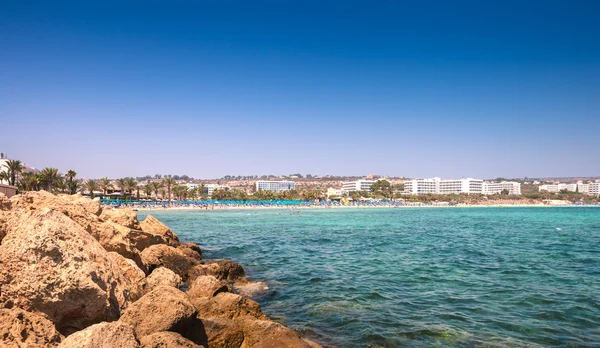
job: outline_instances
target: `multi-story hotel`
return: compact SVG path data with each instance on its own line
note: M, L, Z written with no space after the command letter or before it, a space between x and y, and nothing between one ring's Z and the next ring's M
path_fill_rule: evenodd
M600 182L594 182L596 183L591 183L589 184L587 194L591 195L600 196Z
M378 181L374 180L356 180L358 181L344 182L342 184L342 190L349 191L347 192L356 191L371 191L371 185Z
M550 184L540 185L539 187L539 191L546 191L554 193L561 192L559 191L566 190L572 192L576 192L577 190L577 184L571 184L559 183L557 184Z
M256 181L256 190L269 191L275 192L277 193L283 191L291 190L295 189L295 182L291 181Z
M420 179L416 179L405 181L404 186L404 192L410 194L459 194L463 193L470 194L493 194L500 193L506 189L510 194L517 195L521 194L520 183L514 182L487 183L480 179L467 178L461 179L443 179L436 177L437 178Z

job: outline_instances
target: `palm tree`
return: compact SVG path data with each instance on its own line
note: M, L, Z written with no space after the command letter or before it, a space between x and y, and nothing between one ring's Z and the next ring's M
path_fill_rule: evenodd
M90 198L94 198L94 193L92 192L98 189L98 185L95 180L91 179L85 182L85 187L90 194Z
M156 198L157 199L158 199L159 191L164 187L162 183L163 182L158 182L154 181L156 182L152 182L153 190L155 194ZM164 199L164 196L163 197Z
M53 189L56 181L57 182L59 180L60 176L58 169L54 168L45 168L40 172L40 176L41 176L46 188L48 192L52 192Z
M134 188L135 190L137 186L137 181L133 178L127 178L125 181L125 189L129 191L129 195L132 196L133 192Z
M56 188L60 190L62 192L60 193L65 193L68 187L67 182L63 177L59 176L56 182L55 183Z
M18 185L19 189L20 190L27 191L36 190L38 185L38 176L31 172L24 172L22 175Z
M69 170L65 175L65 176L67 180L68 188L70 192L70 194L75 194L77 190L77 184L74 180L77 174L75 171L71 170Z
M165 177L164 182L165 186L167 187L168 197L169 203L171 200L171 189L174 184L176 184L175 180L171 177L170 176L166 178Z
M6 170L10 178L9 183L12 186L14 186L17 180L18 174L22 172L24 168L24 166L21 161L17 160L8 160L5 165L7 169L8 170Z
M111 182L106 176L105 178L101 178L99 181L99 185L103 192L104 196L106 196L108 192L108 190L112 188L113 187Z
M126 178L120 178L122 179L117 179L117 185L118 185L121 192L121 195L124 195L125 193L126 182Z
M147 183L149 184L144 185L144 192L147 198L149 198L151 195L154 189L154 185L151 183Z
M7 181L5 182L10 183L10 173L9 175L8 171L0 171L0 183L4 181Z

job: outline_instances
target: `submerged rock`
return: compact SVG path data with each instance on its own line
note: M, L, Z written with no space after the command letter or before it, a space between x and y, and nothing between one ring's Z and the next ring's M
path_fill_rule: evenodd
M9 230L0 247L0 294L0 303L4 308L14 306L27 310L43 312L53 321L59 331L64 334L79 330L98 322L118 319L120 314L135 297L130 291L132 284L123 274L118 266L100 244L78 225L62 213L47 208L34 211L20 210L12 212L9 216Z
M0 309L0 338L2 343L2 347L10 348L31 347L56 347L62 341L63 337L55 328L54 324L47 318L39 314L27 312L16 308L10 309Z
M67 337L59 346L59 348L104 348L121 347L134 348L139 347L133 328L127 324L118 321L114 322L105 322L93 325L83 330L77 332Z

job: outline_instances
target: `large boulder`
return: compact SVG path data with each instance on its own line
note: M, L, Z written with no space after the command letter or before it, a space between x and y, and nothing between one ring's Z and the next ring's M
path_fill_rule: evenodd
M104 221L109 221L128 228L136 230L140 230L141 228L140 224L137 218L136 212L131 209L127 208L121 208L105 207L100 215L100 219Z
M231 292L232 290L231 286L226 282L218 279L212 276L200 276L195 279L189 286L187 293L190 298L213 297L222 292Z
M266 315L262 312L259 304L252 300L243 297L239 295L226 292L222 292L213 297L196 297L190 298L197 310L199 318L222 318L233 319L242 316L250 316L259 319L267 319Z
M294 331L278 323L267 320L259 320L249 317L244 317L237 320L243 326L244 340L241 348L315 348L315 343L304 340Z
M161 237L167 242L165 243L175 247L179 244L179 240L176 234L173 233L170 228L169 228L157 219L151 215L148 215L140 224L142 231Z
M13 211L9 216L8 225L8 232L0 247L0 307L18 307L26 310L43 312L54 322L58 330L64 334L79 330L98 322L115 320L134 298L130 291L132 284L102 246L78 225L62 213L49 209Z
M80 205L89 212L97 216L100 216L102 211L99 198L89 199L91 198L85 197L80 197L73 201Z
M233 283L233 291L236 293L246 297L253 298L258 297L262 295L269 289L267 284L264 282L253 282L242 280Z
M10 309L0 309L0 346L8 348L35 347L56 347L62 341L63 337L55 328L54 324L44 316L39 314L27 312L16 308Z
M121 347L134 348L139 347L133 328L129 325L118 321L114 322L105 322L93 325L83 330L77 332L67 337L59 346L59 348L104 348Z
M147 293L161 286L168 286L178 288L182 285L182 280L180 276L179 276L169 269L164 267L159 267L154 269L151 274L141 281L140 285L144 293Z
M154 245L147 248L141 253L142 261L150 272L157 267L163 266L170 269L180 276L184 281L187 280L187 274L188 270L199 263L199 261L185 255L182 251L167 245L161 244L159 245Z
M11 206L11 202L9 198L3 193L0 192L0 211L5 210L10 210Z
M140 340L141 348L202 348L203 346L199 345L188 339L183 337L179 334L174 332L159 332L144 337Z
M135 242L130 239L132 229L119 225L113 222L107 221L105 222L93 223L90 227L89 233L108 251L113 251L127 258L132 260L145 272L147 271L142 261L139 249L135 246Z
M244 340L243 326L238 322L233 320L222 318L211 318L209 319L201 319L202 324L206 337L206 346L210 348L239 348L242 344Z
M131 325L134 329L138 338L162 331L172 331L181 333L194 332L193 328L195 321L196 310L186 295L178 289L167 286L162 286L157 288L145 295L136 302L129 306L122 316L120 321Z
M245 279L245 274L244 269L238 264L230 260L223 259L221 260L211 260L203 267L208 275L211 275L219 279L231 282L238 280Z
M198 260L201 261L202 259L202 253L200 248L197 243L191 242L183 242L185 243L180 243L177 247L177 249L181 250L185 255Z

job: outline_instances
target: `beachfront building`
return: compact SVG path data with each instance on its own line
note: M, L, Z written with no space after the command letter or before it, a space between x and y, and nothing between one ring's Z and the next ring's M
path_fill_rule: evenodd
M348 192L355 191L371 191L371 185L378 181L374 180L366 180L361 180L347 182L343 182L342 185L342 190L344 190Z
M557 193L564 190L571 192L576 192L577 190L577 184L576 184L557 183L559 184L550 184L540 185L539 187L539 191L545 191L553 193Z
M596 181L598 182L591 183L589 184L587 194L596 196L600 196L600 182Z
M343 189L338 189L330 187L331 188L328 188L326 193L327 197L335 196L337 197L341 197L345 194L348 194L349 192Z
M404 182L404 193L409 194L459 194L463 193L470 194L480 194L484 192L484 184L483 180L470 178L458 179L442 179L438 177L433 178L408 180Z
M271 191L277 193L281 192L295 189L295 181L256 181L256 191Z
M483 194L498 194L505 190L507 191L509 195L521 195L521 184L517 182L511 182L504 181L500 182L485 182L483 186Z

